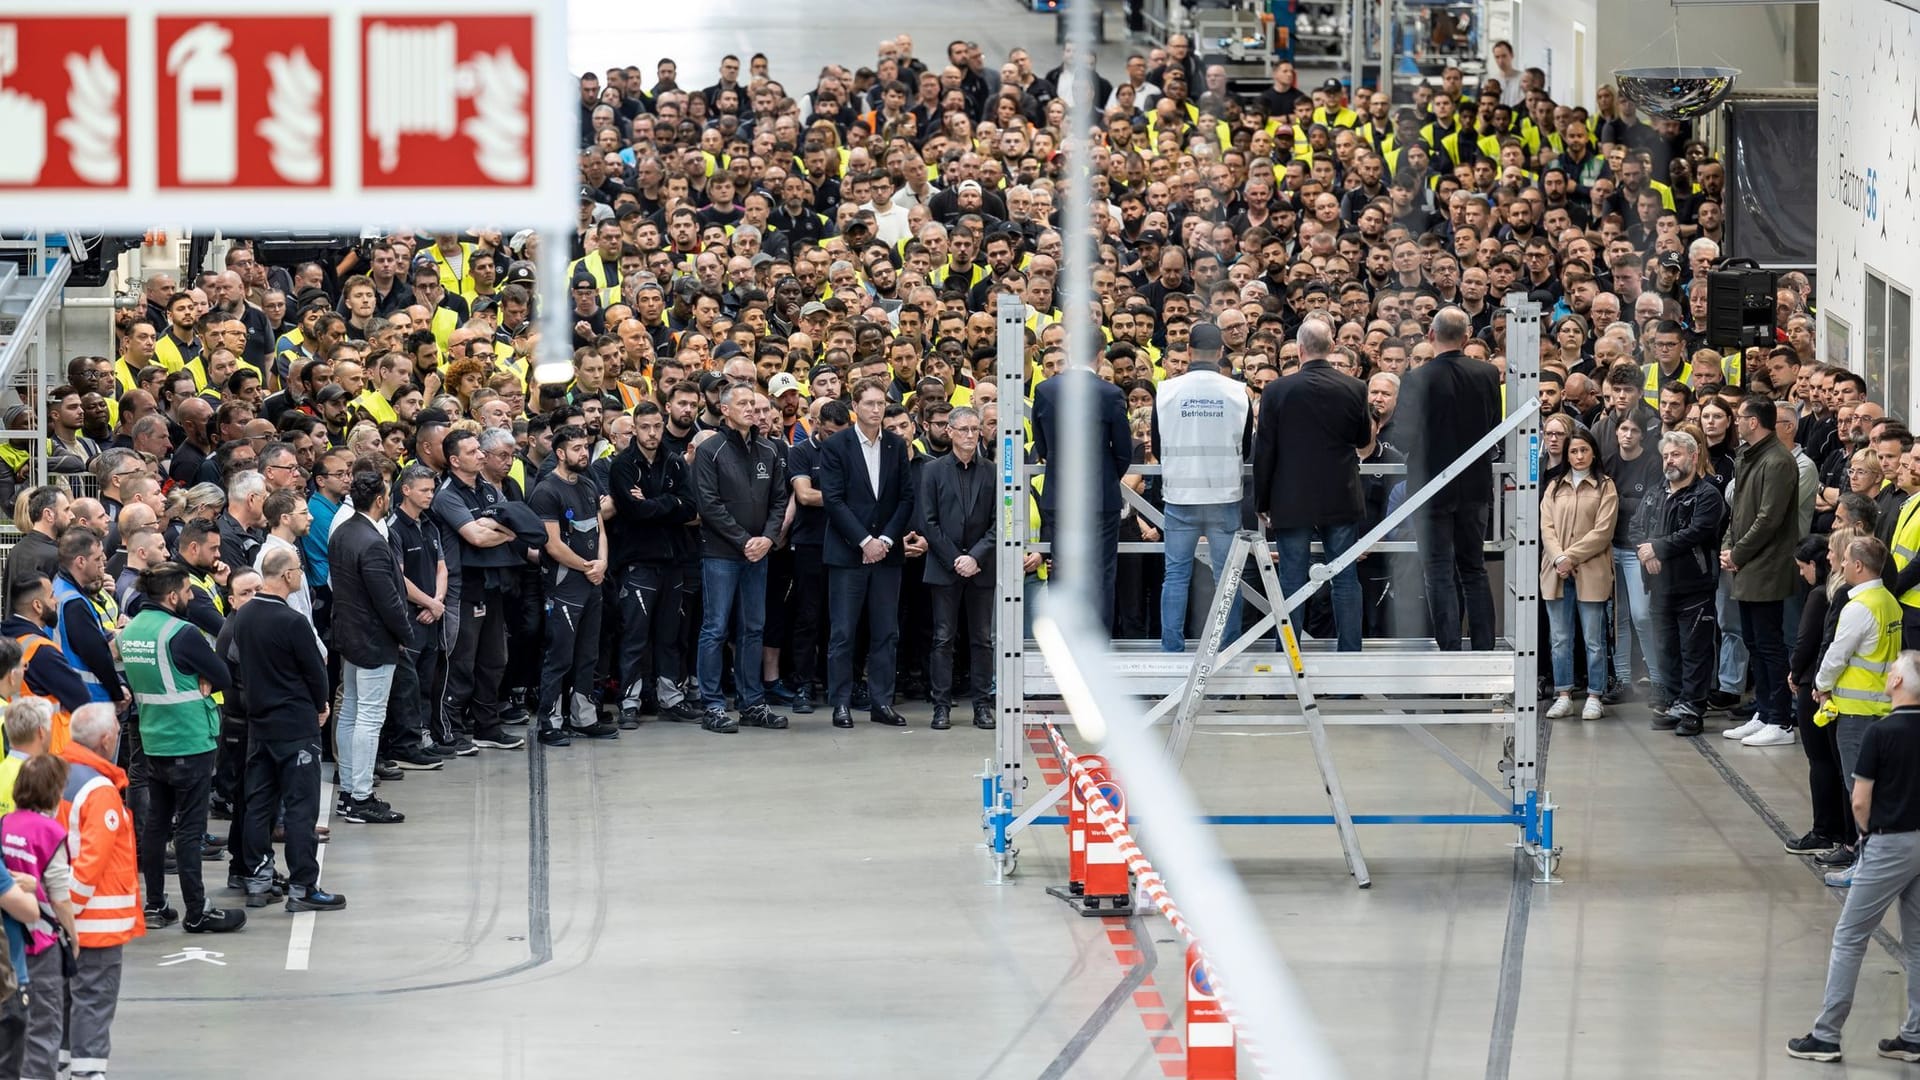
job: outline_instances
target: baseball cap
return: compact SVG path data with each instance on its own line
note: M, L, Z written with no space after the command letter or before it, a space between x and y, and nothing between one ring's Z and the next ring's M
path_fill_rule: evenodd
M831 364L818 364L811 368L809 372L809 381L811 382L826 374L836 375L840 374L838 369Z
M729 359L744 355L743 351L736 342L727 339L714 348L712 355L715 360Z
M804 305L800 310L799 314L802 318L817 314L829 314L830 310L822 303L818 301L811 301Z
M776 261L772 255L763 251L755 254L750 261L750 265L755 268L772 263Z
M1681 254L1674 252L1667 252L1661 256L1660 264L1663 268L1680 269L1684 267L1684 260Z
M509 266L505 280L510 283L529 283L534 281L535 273L534 263L526 260L517 260Z
M615 220L616 215L611 207L603 203L595 203L590 213L592 220L596 223Z
M1197 350L1217 351L1223 348L1224 343L1222 335L1217 326L1212 323L1203 322L1192 325L1189 341L1190 348Z
M1323 82L1321 88L1323 91L1331 93L1340 92L1344 90L1344 86L1338 78L1329 78Z
M982 187L977 181L969 179L961 182L956 188L956 192L965 192L970 190L976 193L980 193L983 191Z
M1141 233L1137 242L1139 246L1163 246L1166 241L1164 235L1154 230L1149 230Z
M727 383L726 377L718 372L708 371L700 374L698 378L699 387L703 393L709 393Z
M570 285L576 288L582 286L597 287L597 283L590 273L585 272L584 267L579 271L575 273L570 281Z
M772 376L768 383L768 393L771 398L777 398L788 391L799 392L798 380L789 372L778 372Z
M485 311L493 311L498 305L497 298L490 296L479 296L471 303L470 310L475 314Z
M315 395L316 402L327 403L347 397L347 391L337 384L329 383L321 388Z

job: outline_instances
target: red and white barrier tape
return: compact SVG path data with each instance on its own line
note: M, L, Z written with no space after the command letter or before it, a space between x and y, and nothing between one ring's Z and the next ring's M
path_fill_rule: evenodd
M1098 824L1107 834L1124 858L1137 883L1160 912L1187 942L1199 947L1204 961L1205 949L1166 888L1165 882L1140 850L1125 824L1054 726L1047 723L1046 730L1059 760L1081 797L1089 820ZM1208 969L1213 982L1213 992L1239 1036L1241 1045L1258 1067L1259 1056L1247 1036L1247 1028L1239 1019L1213 967L1210 963Z

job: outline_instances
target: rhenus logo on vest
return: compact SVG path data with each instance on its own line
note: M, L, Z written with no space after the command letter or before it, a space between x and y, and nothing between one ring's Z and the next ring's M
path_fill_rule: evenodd
M1195 396L1184 398L1180 401L1179 416L1183 419L1205 420L1209 419L1222 420L1227 416L1227 403L1224 398L1216 397Z

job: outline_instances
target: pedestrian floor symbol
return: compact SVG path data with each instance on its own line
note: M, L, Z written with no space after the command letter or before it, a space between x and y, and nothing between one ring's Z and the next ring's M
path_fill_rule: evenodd
M197 961L219 966L227 966L222 958L225 954L197 947L186 947L180 951L169 955L160 960L156 966L174 966Z

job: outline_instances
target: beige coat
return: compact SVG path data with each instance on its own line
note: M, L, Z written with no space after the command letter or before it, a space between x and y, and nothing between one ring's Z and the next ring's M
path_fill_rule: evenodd
M1614 579L1611 544L1618 509L1616 488L1610 478L1592 476L1576 486L1565 475L1553 481L1543 493L1540 506L1542 534L1541 596L1553 601L1562 597L1563 580L1553 569L1553 564L1562 553L1570 557L1576 565L1572 577L1580 601L1605 601L1613 597Z

